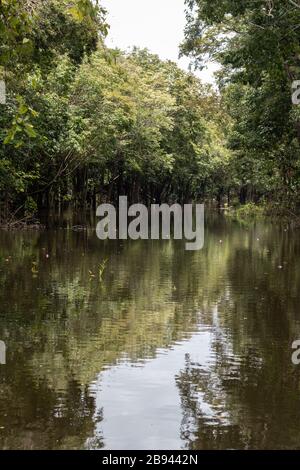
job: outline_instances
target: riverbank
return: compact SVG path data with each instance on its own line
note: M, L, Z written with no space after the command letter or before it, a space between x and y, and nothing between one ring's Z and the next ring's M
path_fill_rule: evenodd
M254 219L263 219L279 221L291 225L296 228L300 226L300 215L296 214L290 209L286 207L276 207L269 205L261 205L252 203L248 203L242 206L234 207L224 207L224 214L228 217L238 220L243 221Z
M26 217L17 220L13 218L0 222L0 229L9 231L28 230L40 231L46 229L50 220L51 220L50 226L69 228L74 231L84 231L92 224L96 225L95 212L91 210L83 211L77 211L70 207L64 211L57 213L45 213L32 217ZM292 226L295 228L300 227L300 216L287 207L281 207L262 204L255 204L251 202L244 205L232 206L226 205L220 208L213 202L210 201L205 203L205 212L222 213L224 216L237 221L245 222L257 219L262 219L284 223Z
M43 230L47 227L45 225L41 224L39 220L34 220L30 219L32 220L11 220L0 223L0 229L9 231L24 230Z

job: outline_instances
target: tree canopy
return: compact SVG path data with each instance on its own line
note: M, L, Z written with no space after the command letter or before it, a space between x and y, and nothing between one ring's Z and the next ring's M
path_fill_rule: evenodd
M248 200L272 202L279 207L288 207L297 209L299 205L299 161L300 123L299 108L293 107L291 97L292 84L300 75L300 3L296 0L255 0L247 1L223 0L219 1L197 0L187 0L187 23L182 51L194 61L197 67L203 67L206 60L217 60L222 67L219 73L219 84L226 103L226 109L232 121L231 133L228 137L228 145L233 157L233 186L239 190L241 202Z
M202 197L214 187L227 185L224 170L229 160L229 153L225 146L225 131L228 121L221 98L191 73L184 72L174 63L162 60L148 51L135 48L129 53L107 48L103 42L108 28L103 7L88 0L67 1L45 0L24 2L21 9L15 0L8 0L0 4L2 45L0 49L1 73L7 84L7 104L1 108L0 123L0 197L2 221L14 216L35 214L41 208L57 208L69 203L84 207L92 206L102 199L114 201L120 194L127 194L130 200L147 202L175 200L184 201Z

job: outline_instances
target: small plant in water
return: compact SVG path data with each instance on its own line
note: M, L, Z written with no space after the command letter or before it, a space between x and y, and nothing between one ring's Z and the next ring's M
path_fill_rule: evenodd
M108 261L108 259L106 259L100 263L98 271L99 277L99 281L102 282L102 276L104 272L106 265Z

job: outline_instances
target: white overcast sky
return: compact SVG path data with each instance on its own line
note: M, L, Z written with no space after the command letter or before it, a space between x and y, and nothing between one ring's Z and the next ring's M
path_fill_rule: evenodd
M187 58L178 59L179 49L179 45L183 39L184 35L185 19L185 11L184 0L102 0L101 3L106 9L108 13L108 22L110 26L110 31L106 42L109 47L116 47L125 50L133 46L137 46L141 48L147 48L152 52L156 53L163 59L169 59L176 62L183 68L187 70L189 62ZM213 71L217 68L211 64L208 69L197 73L205 82L213 83Z

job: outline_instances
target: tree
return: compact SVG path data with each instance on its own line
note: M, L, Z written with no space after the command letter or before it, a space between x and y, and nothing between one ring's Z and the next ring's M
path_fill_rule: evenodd
M299 148L300 138L299 111L292 109L291 96L291 86L299 71L299 46L300 32L299 28L300 12L298 3L282 0L261 0L237 2L233 0L225 0L216 2L188 0L186 38L181 51L195 59L197 66L202 66L207 58L219 61L223 67L218 79L222 90L229 86L229 90L226 94L228 110L234 120L233 131L229 141L230 148L234 150L236 161L236 174L239 181L240 197L243 202L248 198L266 196L270 201L276 193L280 205L297 206L299 202ZM246 161L250 163L246 165L246 179L243 175Z

